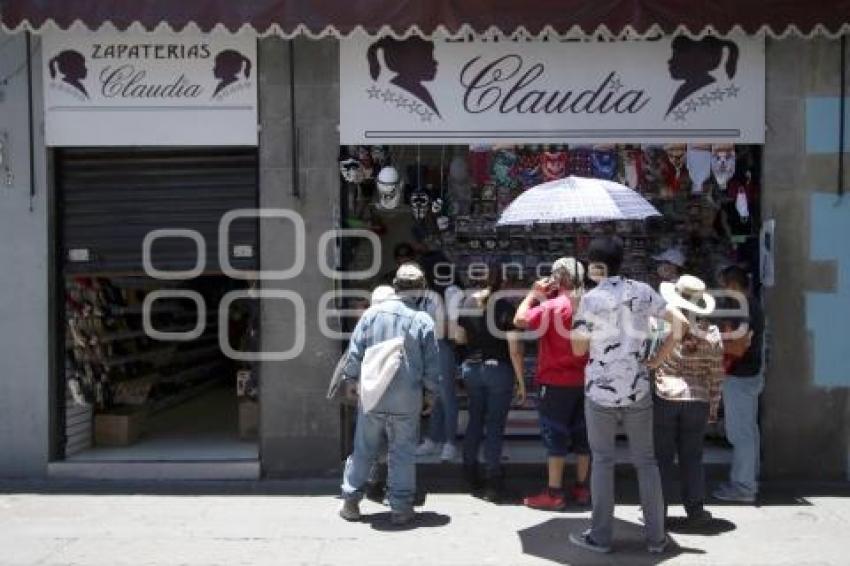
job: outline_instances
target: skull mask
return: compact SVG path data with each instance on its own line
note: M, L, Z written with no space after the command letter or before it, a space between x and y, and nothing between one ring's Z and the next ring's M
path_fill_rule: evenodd
M431 204L431 210L434 215L439 215L442 211L444 203L442 198L435 198Z
M400 177L398 172L393 166L388 166L381 169L377 178L377 185L379 197L379 207L389 210L397 207L401 198L401 192Z
M340 172L345 181L356 184L361 183L364 179L364 173L362 165L357 159L350 158L340 162Z
M411 194L410 202L413 215L416 220L424 220L429 210L430 198L427 192L422 191L418 191Z

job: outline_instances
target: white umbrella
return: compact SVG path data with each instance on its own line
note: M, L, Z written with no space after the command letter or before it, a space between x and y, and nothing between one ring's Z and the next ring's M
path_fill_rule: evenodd
M642 220L648 217L661 215L657 209L635 191L619 183L597 179L572 176L538 185L524 192L504 210L498 221L498 225L525 225L535 223L601 222L623 220Z

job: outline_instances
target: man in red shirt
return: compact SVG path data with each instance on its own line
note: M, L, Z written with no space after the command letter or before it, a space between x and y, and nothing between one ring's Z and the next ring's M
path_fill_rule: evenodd
M524 504L528 507L545 510L563 510L567 504L567 497L562 485L566 458L570 448L577 456L576 482L571 491L571 497L578 505L589 505L590 493L587 484L590 460L584 416L584 371L588 356L577 357L573 353L570 340L573 314L576 310L583 290L584 268L575 258L561 258L553 263L551 277L536 282L518 309L514 322L517 327L534 331L538 334L538 348L536 382L539 389L539 415L542 440L547 450L548 487L539 494L524 498Z

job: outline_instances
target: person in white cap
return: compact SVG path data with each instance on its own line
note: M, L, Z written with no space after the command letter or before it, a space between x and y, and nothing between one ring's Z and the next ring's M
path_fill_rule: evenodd
M672 247L653 257L652 259L658 262L657 270L657 274L661 282L675 282L682 273L686 263L686 257L680 248Z
M416 490L416 447L419 436L420 416L422 412L428 413L438 386L440 367L434 322L428 314L416 309L414 301L425 289L425 278L420 266L406 262L398 268L393 283L395 294L378 304L370 307L358 322L350 341L348 360L344 370L346 378L360 384L358 411L353 453L347 459L343 476L342 495L344 502L339 514L345 520L356 521L361 519L359 504L364 495L364 489L386 438L388 442L388 498L391 509L391 523L397 526L405 525L416 519L413 507ZM374 375L360 375L369 348L400 344L402 362L382 385L383 391L375 396L368 386L376 381ZM392 365L397 358L380 361L380 369ZM428 391L423 399L423 388Z
M721 385L724 379L723 362L723 344L719 327L710 323L707 317L715 311L715 298L707 292L704 281L690 275L683 275L675 282L662 282L659 292L669 305L696 316L696 320L687 330L681 342L677 343L671 354L654 370L654 437L655 451L662 480L666 517L668 508L674 498L675 461L678 459L681 500L687 514L687 524L697 525L711 518L711 514L704 509L705 483L702 457L706 425L712 419L716 420L720 399ZM668 325L657 338L659 343L669 329Z

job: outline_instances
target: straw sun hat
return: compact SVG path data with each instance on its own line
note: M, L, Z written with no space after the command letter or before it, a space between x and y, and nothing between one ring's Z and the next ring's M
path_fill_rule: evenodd
M714 297L706 291L706 284L700 279L691 275L682 275L675 283L665 282L660 284L660 294L672 306L701 315L711 314L715 309L716 303Z

